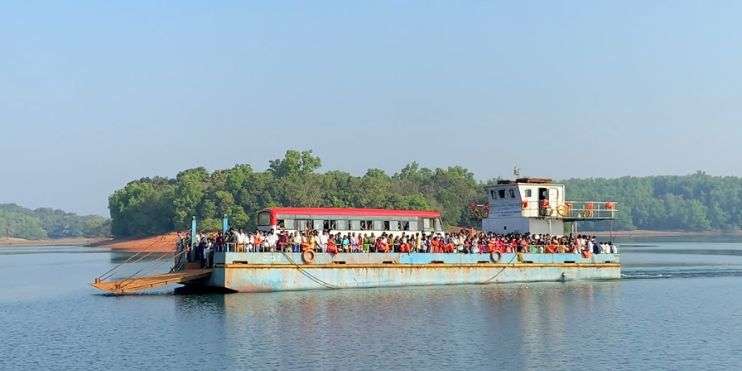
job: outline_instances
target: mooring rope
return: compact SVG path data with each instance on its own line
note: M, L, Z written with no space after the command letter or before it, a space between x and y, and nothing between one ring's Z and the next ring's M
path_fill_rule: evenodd
M135 278L142 273L146 271L146 274L141 274L143 276L152 272L157 268L163 263L163 258L171 256L169 253L166 253L161 256L153 261L147 266L144 267L130 276L123 280L119 283L119 287L122 288L126 287L132 283L133 283ZM187 251L183 249L180 253L172 255L173 259Z
M330 284L322 280L308 272L307 272L298 264L284 251L281 252L287 259L292 264L304 275L308 278L316 283L326 287L330 289L340 289L341 287Z
M113 267L106 272L97 277L96 280L103 280L111 277L115 271L119 268L124 265L132 262L132 260L141 254L145 254L145 256L140 258L133 263L136 263L151 255L154 252L148 250L157 243L161 242L165 238L162 235L159 239L151 242L146 246L138 252L133 255L123 262Z
M511 259L508 263L504 263L507 264L507 265L501 268L501 270L487 280L477 283L479 284L486 284L498 277L508 266L510 264L512 264L514 260L518 257L519 253L514 253L512 258Z

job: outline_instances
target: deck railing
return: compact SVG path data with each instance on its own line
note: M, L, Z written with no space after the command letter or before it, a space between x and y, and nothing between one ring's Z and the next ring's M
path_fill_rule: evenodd
M552 212L558 217L566 219L583 220L594 220L615 219L617 211L617 203L610 201L566 201L565 203L556 207Z

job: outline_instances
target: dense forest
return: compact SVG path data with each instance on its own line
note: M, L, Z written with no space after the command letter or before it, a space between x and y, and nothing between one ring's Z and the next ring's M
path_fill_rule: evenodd
M100 216L80 216L75 214L49 208L28 209L14 204L0 204L0 236L7 237L30 239L77 237L100 237L110 235L110 220Z
M610 199L618 202L620 212L614 225L616 229L680 230L700 231L713 229L720 230L730 230L742 228L742 178L710 176L701 171L691 175L678 176L625 177L613 179L596 178L592 179L572 179L565 181L567 198L579 200L591 200ZM595 225L593 229L597 229L601 226Z
M149 235L189 228L191 216L196 215L204 229L218 229L222 214L228 214L234 226L253 229L257 210L271 206L308 206L365 207L442 210L445 224L464 226L480 225L469 205L485 202L483 189L488 182L477 181L473 173L460 166L430 169L412 163L390 176L380 169L369 169L363 176L355 176L343 171L318 172L322 161L310 152L289 150L284 158L270 161L267 171L257 171L245 164L211 172L201 167L180 172L174 179L161 177L145 178L130 182L110 196L109 205L112 221L111 229L115 237ZM689 176L627 177L615 179L566 179L568 198L574 200L610 200L619 202L619 218L613 225L613 229L702 230L739 228L742 224L742 177L714 177L700 172ZM587 226L596 229L607 225Z

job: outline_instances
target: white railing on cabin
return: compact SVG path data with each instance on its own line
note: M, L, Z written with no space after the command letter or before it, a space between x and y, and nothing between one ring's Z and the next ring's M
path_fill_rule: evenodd
M532 202L524 202L522 206L522 215L526 217L549 217L566 219L589 220L614 219L618 210L616 202L610 201L565 201L563 204L557 205L541 202L542 203Z

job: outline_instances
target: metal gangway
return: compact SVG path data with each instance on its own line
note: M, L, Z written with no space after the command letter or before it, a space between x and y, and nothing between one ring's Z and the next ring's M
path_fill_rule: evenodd
M91 286L108 293L118 295L130 294L146 290L174 284L182 284L206 278L211 274L212 269L202 269L199 264L187 262L188 249L179 245L177 251L173 254L150 251L151 246L140 251L130 257L125 261L116 265L109 270L94 279ZM123 266L137 266L138 270L133 273L116 278L113 277ZM172 258L173 264L168 273L156 273L167 262L166 258Z

